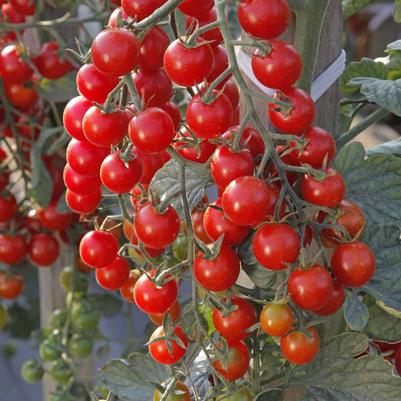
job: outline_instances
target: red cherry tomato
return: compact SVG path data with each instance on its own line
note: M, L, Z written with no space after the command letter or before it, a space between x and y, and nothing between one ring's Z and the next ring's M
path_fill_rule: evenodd
M169 340L161 339L153 342L149 344L149 352L152 358L159 363L166 365L171 365L176 363L180 361L184 356L188 345L188 341L182 329L179 326L174 330L173 334L179 338L185 347L184 348L178 343L174 340ZM155 340L165 335L162 325L155 330L151 336L150 341ZM167 344L168 340L170 344L170 350Z
M38 94L36 90L32 81L26 81L22 83L12 83L8 81L4 81L4 85L5 93L10 103L14 106L21 109L29 109L38 99Z
M134 296L134 288L136 283L141 275L141 273L137 270L131 270L128 277L119 289L121 297L126 301L133 304L135 303Z
M168 314L170 319L170 321L174 322L177 321L180 315L181 309L180 304L176 301L171 308L170 308L164 313L160 314L154 313L156 314L149 314L149 318L154 325L161 326L163 323L163 321L166 314Z
M74 219L74 215L71 213L61 213L57 211L57 202L53 201L47 208L39 210L38 215L40 221L43 226L51 230L65 230L70 227Z
M151 29L144 37L140 44L139 55L139 66L141 69L154 71L159 69L163 67L163 58L167 48L170 42L169 38L165 32L160 28L156 26Z
M22 57L23 48L19 45L11 44L3 48L0 53L0 75L2 76L3 80L9 83L22 83L25 81L30 79L33 74L33 70L30 66Z
M298 268L291 272L288 279L288 290L294 303L301 308L312 311L321 309L328 303L333 295L334 289L334 283L332 278L327 269L320 265L316 264L306 269Z
M286 304L272 304L274 303L265 305L260 315L260 322L262 330L269 335L275 337L280 337L286 334L293 328L294 322L294 316L292 311L290 307Z
M395 359L394 361L396 370L400 376L401 374L401 345L397 350L395 355Z
M9 221L10 220L16 215L17 211L17 202L13 194L9 193L6 194L1 196L0 197L0 223L4 223Z
M211 143L206 140L201 140L197 146L193 146L192 144L179 141L175 142L174 146L181 155L183 157L188 160L198 163L206 163L210 158L216 149L216 145ZM185 127L178 133L176 138L185 138L190 137L190 134Z
M314 313L320 316L328 316L333 314L337 312L342 306L345 300L346 296L344 288L338 281L334 281L334 290L332 295L330 299L326 305L319 309L314 311Z
M229 62L226 48L222 45L212 47L214 59L214 63L210 73L207 78L207 82L211 83L223 73L229 66ZM223 88L226 82L230 80L232 74L230 74L222 81L221 81L217 87L219 89Z
M178 288L176 281L171 279L168 275L166 278L171 280L160 286L156 286L148 277L145 273L136 282L134 289L134 296L135 302L139 309L146 313L153 314L163 314L169 310L177 300ZM148 273L150 277L154 277L156 270L152 270Z
M215 259L206 259L205 255L199 253L195 259L194 266L194 275L198 282L205 288L210 291L226 291L234 285L240 273L240 267L239 260L235 252L230 247L222 246L219 253Z
M99 33L92 42L91 52L93 63L98 69L104 73L116 76L121 76L129 73L137 66L139 59L139 43L134 33L122 28L110 28Z
M186 28L190 33L195 27L197 23L199 27L202 27L217 21L217 15L214 7L207 12L203 14L196 17L196 19L186 15L185 24ZM214 28L201 34L200 37L209 42L214 46L220 44L223 40L222 34L219 28Z
M269 103L267 107L269 116L271 122L276 128L285 133L299 135L306 131L312 124L315 116L315 107L312 98L307 93L300 89L290 87L280 92L276 92L273 96L274 99L284 101L289 103L291 107L289 111L285 111L279 106Z
M121 257L117 257L111 264L101 268L96 269L96 279L98 284L105 289L111 291L120 289L128 279L129 275L129 266L127 260Z
M271 47L271 51L265 56L261 50L257 49L252 59L252 69L257 79L264 85L270 88L284 90L294 85L301 75L303 63L300 55L292 45L286 42L277 40L272 40L268 43Z
M135 219L135 230L139 240L145 245L151 248L158 249L163 249L172 244L178 235L180 228L180 223L178 215L174 208L170 206L163 213L159 213L150 201L137 208Z
M181 12L185 14L196 18L197 17L201 17L205 14L212 8L214 4L214 0L207 0L200 2L198 1L200 0L186 0L182 1L178 8Z
M217 359L212 363L214 367L220 375L224 377L225 380L232 381L239 379L245 375L248 370L250 361L250 354L247 346L243 342L239 341L234 341L232 342L228 342L228 355L226 361Z
M299 365L304 365L310 363L315 358L319 351L320 347L320 337L317 330L313 327L307 328L308 334L306 334L300 331L294 331L282 337L280 342L281 346L281 350L285 358L292 363Z
M64 126L68 134L72 137L80 141L86 141L82 128L82 121L86 112L92 107L92 103L81 96L77 96L69 101L64 110L63 119Z
M335 249L331 260L334 274L343 285L347 287L360 287L368 283L373 276L375 271L375 257L369 246L362 242L342 243Z
M211 239L206 232L204 224L204 220L205 212L203 211L196 210L191 213L192 220L195 236L203 242L207 244L211 242Z
M68 189L67 188L66 195L66 202L69 208L74 212L80 214L89 214L95 211L99 205L102 197L102 194L100 188L94 191L86 194L82 194L76 193Z
M140 21L145 18L152 14L155 10L164 4L168 0L121 0L121 5L126 14L131 17L137 21Z
M21 14L26 16L30 16L34 15L36 9L36 5L34 0L9 0L10 5L14 8L15 11Z
M101 183L99 176L85 176L77 173L66 163L64 170L63 176L66 187L73 192L80 194L89 194L96 191L100 191Z
M181 114L180 110L176 104L172 102L167 102L167 103L160 107L162 109L169 114L171 118L173 121L175 129L178 129L181 123Z
M119 26L119 20L125 20L129 17L128 16L122 8L123 7L117 7L111 14L108 21L108 26L114 28L120 27Z
M150 248L145 246L145 250L151 258L156 258L162 254L163 254L164 250L165 249L158 249ZM139 244L138 239L134 226L133 225L129 238L128 238L131 243L135 245L137 245ZM139 255L143 255L142 254L138 249L137 252Z
M253 158L255 158L263 154L265 149L264 143L263 139L258 131L250 127L245 127L243 131L241 136L240 143L241 147L250 151ZM234 136L237 132L239 127L238 126L230 128L227 132L225 132L222 136L225 140L232 141Z
M265 267L272 270L280 270L288 268L288 264L295 263L299 255L301 245L299 237L293 227L288 224L282 223L272 223L263 225L256 233L253 239L253 251L257 260Z
M18 275L7 275L3 272L0 272L0 297L8 300L12 300L17 298L22 292L24 288L24 280L22 276Z
M138 156L138 157L142 163L143 169L143 173L141 181L141 185L148 185L151 181L156 172L161 168L162 168L165 163L171 159L168 153L164 151L159 153L152 154L148 154L135 149L134 154Z
M10 265L15 265L21 263L24 259L26 255L27 251L27 247L25 239L22 235L17 235L13 236L5 234L0 234L0 262Z
M94 268L101 268L113 263L117 256L118 248L118 242L112 233L104 231L90 231L83 236L79 246L80 256L84 263Z
M57 259L59 255L59 244L57 240L50 234L41 233L33 235L29 243L28 248L28 255L32 263L40 267L46 267L52 265Z
M230 78L224 85L223 94L225 94L229 99L232 104L234 111L239 105L240 95L238 87L236 83L233 78Z

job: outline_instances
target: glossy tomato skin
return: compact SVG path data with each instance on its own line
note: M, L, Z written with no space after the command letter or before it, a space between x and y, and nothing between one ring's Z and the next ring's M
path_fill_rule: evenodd
M158 326L160 326L163 324L163 320L166 314L167 314L172 322L173 322L177 321L180 315L181 309L180 305L178 301L177 301L164 313L160 314L154 313L156 314L149 314L149 318L152 323Z
M8 81L4 81L4 86L5 94L12 105L16 107L24 110L28 109L33 106L38 99L38 94L35 87L34 82L30 81L25 81L22 83L12 83Z
M151 248L158 249L163 249L172 244L177 237L180 229L180 224L178 215L174 208L170 206L167 209L164 213L159 213L151 203L152 202L146 202L146 203L138 207L135 218L135 230L139 240L145 245Z
M178 287L175 280L171 280L160 286L156 286L144 273L137 281L134 288L134 300L139 309L146 313L153 314L162 314L168 311L173 305L176 302L178 293ZM152 270L148 273L150 277L154 277L156 270ZM168 279L169 275L165 278Z
M40 221L43 226L51 230L64 230L68 228L72 225L75 216L71 213L61 213L57 211L57 206L58 202L54 201L49 204L47 208L39 210L38 215Z
M173 94L173 89L171 81L166 74L163 69L152 71L145 70L140 68L133 75L134 84L140 96L148 107L161 107L168 102L169 102Z
M101 268L113 263L117 256L118 250L118 242L112 233L104 231L99 231L90 231L83 236L80 242L79 250L81 259L89 266L95 268Z
M111 291L120 289L124 284L127 280L129 276L129 267L128 263L126 259L121 257L117 257L111 264L101 268L96 269L96 279L98 284L105 289Z
M71 99L67 104L64 110L63 117L63 121L64 127L69 135L77 140L82 141L86 141L82 127L82 123L85 113L92 107L92 102L86 99L82 96L78 96Z
M196 237L202 241L207 244L211 242L212 242L211 239L206 232L204 224L205 217L205 211L195 210L191 214L194 231Z
M218 45L216 46L212 46L212 48L214 59L213 67L210 72L207 78L207 83L211 83L223 73L229 66L229 62L226 48L222 45ZM217 88L219 89L224 88L225 83L231 78L232 74L228 74L226 78L220 82Z
M250 353L247 346L241 341L228 341L228 354L227 361L216 359L213 363L214 367L218 372L221 375L228 381L233 381L239 379L244 376L247 371L249 367L250 359Z
M247 149L243 149L238 152L233 151L230 147L222 144L215 152L212 158L210 167L211 169L211 174L216 184L220 187L224 188L235 179L244 176L251 176L254 170L254 166L252 154Z
M182 359L186 352L188 345L188 341L182 329L178 326L174 331L174 335L178 337L182 342L185 346L185 348L181 347L175 340L170 340L171 353L168 348L167 343L168 340L163 339L158 341L152 342L149 346L149 352L152 358L159 363L166 365L170 365L174 364L178 362ZM150 341L158 338L164 336L164 330L162 325L155 330L151 336Z
M155 10L164 4L168 0L121 0L121 5L123 9L127 15L133 18L137 21L140 21L152 14Z
M207 0L200 2L197 0L184 0L178 7L181 12L185 14L197 18L195 17L200 17L206 14L214 5L214 1L212 0Z
M175 135L175 129L173 121L167 112L157 107L151 107L133 117L129 123L129 127L128 131L130 139L137 149L146 153L159 153L166 149L172 142Z
M13 194L12 193L8 193L0 197L0 223L4 223L9 221L10 220L16 215L17 211L17 202Z
M332 161L336 153L336 144L332 135L327 131L318 127L312 127L304 133L303 137L307 140L307 144L302 151L295 151L295 156L300 163L309 165L320 170L325 162L327 166Z
M201 140L197 146L193 146L192 144L187 144L183 142L178 141L174 143L177 151L183 157L188 160L198 163L206 163L210 158L216 149L216 145L211 143L206 140ZM190 136L190 134L185 128L181 129L176 138L185 138Z
M160 249L150 248L146 246L145 245L145 250L149 255L150 257L155 258L156 258L161 255L164 251L164 249ZM138 238L134 227L133 225L129 239L130 242L135 245L138 245ZM139 250L135 251L140 255L142 255L142 254Z
M318 331L313 327L309 327L307 330L309 335L306 334L300 331L294 331L282 337L280 343L282 353L287 360L297 365L304 365L310 363L316 356L320 348L320 337Z
M374 274L376 264L374 255L369 246L362 242L353 242L341 244L335 249L331 260L334 274L343 285L347 287L360 287L368 283Z
M27 247L25 239L22 235L17 235L13 236L5 234L0 234L0 262L10 265L20 264L24 259L26 255L27 251Z
M21 14L26 16L30 16L34 15L36 9L36 5L34 0L10 0L9 2L12 7L13 7L15 11Z
M228 340L237 341L243 340L251 335L253 333L246 331L257 322L256 311L251 303L243 299L236 297L232 297L231 300L232 305L238 309L225 315L224 311L220 311L218 308L213 309L212 316L213 322L216 329L222 336ZM228 301L225 298L223 302Z
M319 181L310 175L306 174L302 177L300 187L301 195L305 201L313 204L330 208L334 208L338 206L344 198L346 189L345 182L341 174L330 168L326 170L327 177L321 181Z
M23 277L19 275L15 275L7 276L4 272L0 272L0 297L8 300L12 300L17 298L22 292L24 288L24 281Z
M327 269L320 265L316 264L308 268L304 269L298 268L291 272L288 279L288 290L294 303L301 308L312 311L321 309L328 303L333 295L334 289L334 283L332 278Z
M273 99L286 101L291 104L291 109L287 112L281 111L280 107L270 103L267 107L269 116L271 122L276 128L285 133L299 135L306 131L311 126L315 116L315 107L312 98L307 93L300 89L291 87L276 93L273 95Z
M113 153L106 157L102 163L100 171L100 177L104 186L114 193L120 194L129 192L134 186L138 184L142 176L142 164L138 158L134 158L125 163L121 158L119 154Z
M46 267L52 265L57 259L59 255L59 244L57 240L50 234L41 233L33 235L29 243L28 248L28 255L31 261L36 265L40 267Z
M252 58L252 69L257 79L265 86L273 89L284 90L292 86L300 77L302 70L303 63L300 55L292 45L286 42L277 40L272 40L268 42L271 47L271 51L265 56L258 48Z
M229 99L232 104L234 111L239 105L240 95L238 87L234 79L232 78L225 82L223 92Z
M136 283L141 275L141 273L137 270L131 270L128 277L119 289L121 297L126 301L133 304L135 303L134 296L134 288Z
M2 49L0 53L0 74L3 79L11 83L22 83L25 81L30 79L33 74L33 70L27 62L23 60L21 53L23 49L19 46L14 44L10 44Z
M139 55L139 67L145 70L155 71L162 67L163 67L163 58L166 50L170 42L169 38L165 32L160 28L156 26L151 29L145 36L140 44Z
M74 212L80 214L87 214L91 213L95 211L99 205L102 197L102 194L100 188L92 192L85 194L80 194L67 189L66 194L66 202L69 208Z
M81 95L90 101L102 104L104 103L109 93L118 85L119 81L117 77L101 72L95 65L90 63L82 66L79 70L76 79L77 89Z
M179 38L169 45L164 55L163 65L166 73L172 81L181 86L190 87L202 83L211 73L214 63L214 56L211 46L205 42L198 43L196 47L186 47Z
M110 28L99 33L92 42L91 53L93 62L96 67L105 74L109 74L115 76L121 76L129 73L137 66L139 59L139 43L134 33L122 28Z
M95 176L99 176L100 167L104 159L109 153L109 149L97 147L86 141L80 141L72 139L69 144L66 151L66 157L69 165L76 173L91 177Z
M196 19L186 15L185 23L186 29L192 32L197 23L201 27L205 26L211 23L216 22L217 18L217 14L214 6L209 11L201 15L196 17ZM209 42L212 46L216 46L221 43L222 43L223 39L222 34L219 28L215 28L205 32L200 35L200 37Z
M268 304L264 306L264 307L260 315L260 322L262 330L267 334L274 337L280 337L286 334L293 328L294 322L294 316L292 311L288 304Z
M241 26L248 34L257 38L269 40L280 36L288 27L290 19L290 9L287 0L270 0L267 8L265 0L241 0L237 10L239 21Z
M329 316L337 312L341 308L345 301L346 295L343 285L336 280L334 283L334 288L333 293L330 299L326 305L319 309L314 311L314 313L320 316Z
M224 213L229 220L238 225L251 226L255 226L261 223L267 216L272 206L276 201L271 189L265 182L253 176L245 176L236 179L229 184L225 189L222 196L222 205Z
M97 106L92 106L85 114L82 124L83 131L86 139L92 144L98 147L108 148L112 145L117 145L122 141L128 130L128 120L126 115L123 111L118 110L108 113L103 113Z
M141 180L141 184L148 185L151 181L155 173L166 163L170 160L169 154L165 151L158 153L153 154L149 154L142 152L135 148L133 154L138 156L137 157L141 160L143 169L143 174Z
M234 251L230 247L222 246L219 253L215 259L208 260L201 252L196 256L194 264L194 275L198 282L205 288L210 291L214 291L218 292L225 291L232 287L236 282L240 272L240 266L238 257Z
M206 234L213 241L217 241L220 236L224 234L223 244L226 245L231 246L240 244L248 235L250 231L249 227L236 225L227 219L222 211L216 209L213 206L221 208L221 199L218 199L206 209L203 222Z
M73 192L80 194L89 194L95 191L99 191L101 186L101 182L99 176L85 176L76 172L70 167L67 162L64 169L63 176L64 182L67 188Z
M253 158L255 158L263 154L265 149L264 143L263 139L258 131L251 127L245 127L241 135L240 144L242 148L249 150ZM233 135L237 132L239 127L237 126L231 128L221 136L226 140L233 141Z
M282 223L273 223L263 225L256 233L252 241L254 254L256 258L265 268L273 270L279 270L286 269L288 264L295 263L299 255L301 246L300 240L298 235L294 228L288 224Z
M197 137L204 139L210 139L218 137L226 131L231 125L233 117L233 109L230 100L223 94L218 95L217 91L213 90L213 95L217 97L209 104L204 103L199 95L195 95L191 100L187 108L186 115L188 125Z
M170 101L160 107L162 109L169 114L172 120L173 120L174 126L176 130L178 129L181 123L181 113L179 108L174 102Z

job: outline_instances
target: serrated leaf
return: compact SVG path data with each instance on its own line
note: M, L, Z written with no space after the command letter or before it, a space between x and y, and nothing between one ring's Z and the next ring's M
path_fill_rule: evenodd
M375 304L374 304L369 307L369 320L366 326L364 332L368 335L370 339L392 343L398 342L401 338L401 319L395 317L385 312L382 308Z
M369 310L367 307L359 297L356 292L348 293L344 303L343 311L345 320L348 326L352 330L359 331L363 331L368 322L369 318Z
M179 169L177 162L174 160L170 160L156 173L150 185L150 189L156 193L162 201L167 198L169 200L168 204L170 204L174 207L181 218L185 217L180 196ZM197 206L202 199L207 188L213 185L213 182L209 173L209 172L200 168L187 167L185 176L186 178L186 191L190 208L191 210Z
M390 154L401 155L401 138L400 138L393 140L383 143L367 150L368 157L369 156L376 154Z
M342 2L343 14L345 18L349 18L350 17L374 1L375 0L342 0Z
M365 150L363 146L360 142L353 142L341 149L337 156L335 160L335 165L338 170L343 174L351 171L362 163L365 157Z
M401 0L395 0L394 16L394 20L398 23L400 23L401 21Z
M44 78L39 82L38 91L41 97L50 102L61 103L69 101L72 98L78 95L76 88L76 82L75 84L76 74L74 73L70 73L59 79L55 80L51 80Z
M118 360L112 360L100 369L100 375L106 387L121 399L129 401L148 401L153 398L154 389L151 382L156 382L163 383L168 377L168 373L164 367L154 361L147 355L135 353L130 355L127 360L122 359Z
M401 116L401 79L393 80L359 77L351 80L349 84L360 86L360 92L365 95L368 101L374 103L398 116Z
M248 265L242 264L242 267L253 283L258 287L264 289L269 289L275 284L277 280L277 275L280 273L264 268L261 264Z
M386 66L382 63L369 58L363 58L357 62L353 62L348 65L340 79L341 87L342 91L346 93L351 94L359 91L358 90L360 85L353 83L349 82L355 78L364 77L368 77L382 79L387 79L387 71Z

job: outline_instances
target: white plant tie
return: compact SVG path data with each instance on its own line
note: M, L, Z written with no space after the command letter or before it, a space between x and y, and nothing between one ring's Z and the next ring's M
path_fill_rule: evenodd
M323 96L327 91L338 79L342 74L345 68L346 60L346 51L343 49L337 58L325 71L314 80L311 91L311 96L315 102ZM258 81L253 72L251 64L251 56L246 53L240 48L237 52L237 61L242 72L264 93L269 96L272 96L275 90L267 87Z

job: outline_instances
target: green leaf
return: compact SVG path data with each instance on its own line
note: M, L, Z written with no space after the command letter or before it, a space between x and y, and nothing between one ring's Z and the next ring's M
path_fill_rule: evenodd
M360 77L358 78L354 78L349 82L353 85L359 85L361 93L366 96L368 101L374 103L398 116L401 116L401 79L393 80Z
M168 373L164 367L154 361L147 355L135 353L130 355L127 360L112 360L100 369L100 375L103 380L106 387L116 395L122 399L128 401L148 401L153 398L154 389L151 382L163 383L168 377Z
M369 307L369 315L370 315L368 323L365 328L365 332L369 337L370 339L392 343L395 343L399 341L401 337L401 320L385 312L382 308L375 304L374 304Z
M344 18L348 18L350 17L374 1L375 0L342 0L342 3Z
M353 142L341 149L336 158L335 161L336 168L343 174L351 171L362 163L365 157L365 150L363 146L360 142Z
M255 401L282 401L284 400L284 396L285 394L283 390L279 389L271 389L267 391L260 394L255 397Z
M394 20L398 23L400 23L401 21L401 0L395 0L394 18Z
M401 379L393 374L393 367L380 356L368 355L354 359L354 356L359 355L368 349L368 339L365 335L356 333L345 333L336 337L322 348L319 354L312 363L303 367L295 368L290 379L290 385L305 385L307 389L302 401L399 401L401 397Z
M345 301L343 310L344 312L344 317L348 326L352 330L359 331L363 331L368 322L369 318L369 310L360 298L356 292L348 293Z
M369 156L376 154L390 154L401 155L401 138L400 138L393 140L383 143L367 150L368 157Z
M362 288L375 297L375 299L381 301L387 306L396 310L401 311L401 252L400 227L394 225L382 226L367 226L363 239L372 249L375 255L376 261L376 271L374 276L367 285Z
M180 196L179 167L175 160L170 160L156 173L150 185L150 190L156 193L160 198L162 202L166 200L174 207L181 218L185 217ZM190 167L188 166L185 173L186 181L186 191L190 208L191 210L197 206L204 196L206 188L212 186L213 182L209 173L209 172L201 168Z
M51 80L44 78L40 81L38 91L41 97L50 102L61 103L69 101L72 98L78 95L75 82L76 77L76 73L70 73L59 79L55 80Z
M369 58L362 58L361 61L355 62L351 62L347 67L340 79L341 87L342 91L346 93L351 94L357 92L360 86L349 82L353 79L361 77L367 77L383 79L387 79L387 72L386 67L383 63L375 61Z

